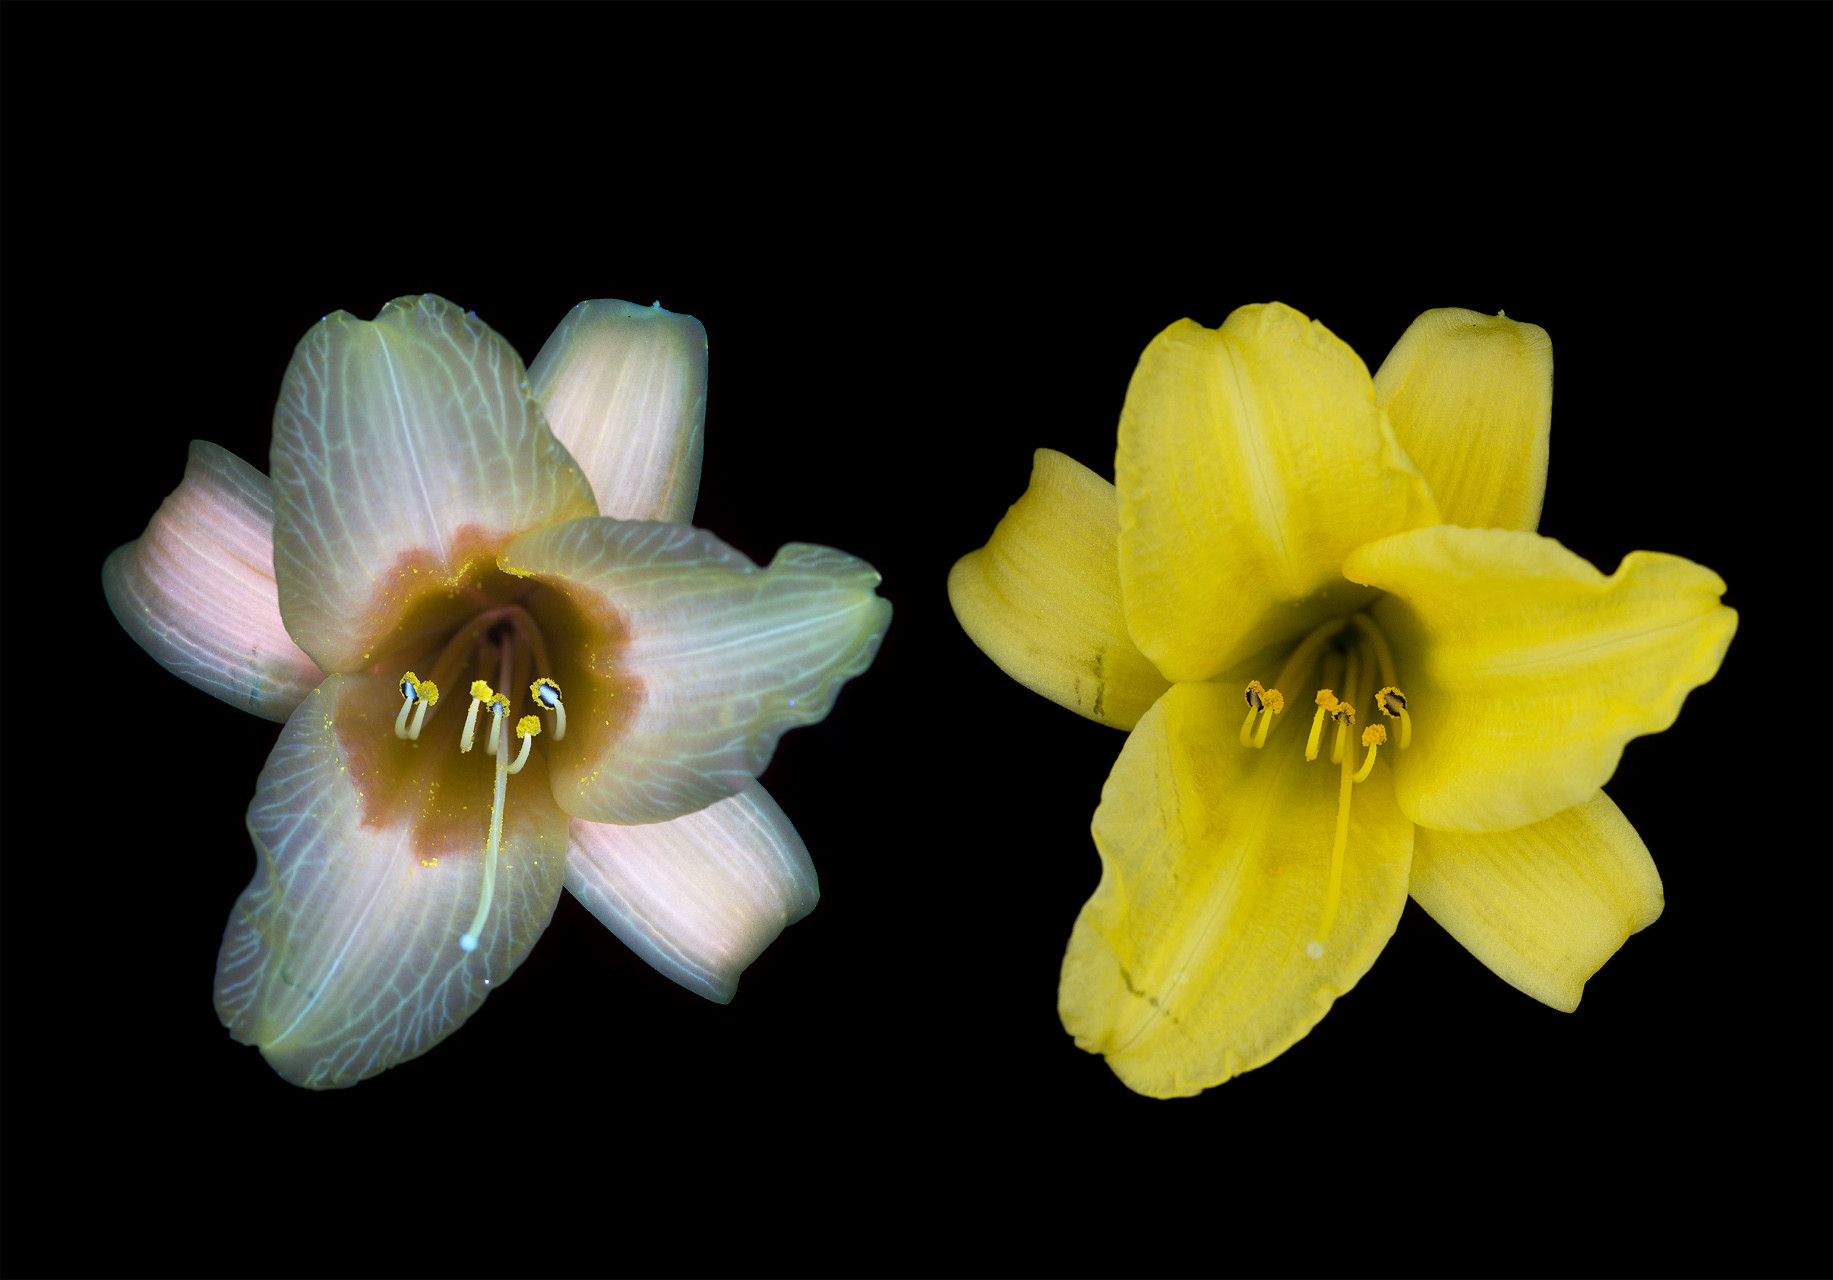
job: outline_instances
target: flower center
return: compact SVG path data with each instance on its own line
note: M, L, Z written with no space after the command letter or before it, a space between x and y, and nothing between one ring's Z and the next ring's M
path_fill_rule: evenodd
M1328 621L1305 636L1284 663L1271 690L1252 680L1244 692L1248 710L1240 732L1240 744L1251 749L1264 749L1273 720L1284 712L1285 700L1278 687L1303 687L1320 671L1328 687L1319 688L1304 754L1308 762L1319 758L1326 721L1333 725L1330 760L1340 768L1336 822L1325 899L1317 935L1305 948L1309 958L1321 958L1338 909L1348 838L1350 808L1354 785L1370 778L1379 748L1388 742L1387 727L1370 723L1359 736L1366 754L1357 768L1352 736L1360 708L1397 722L1398 749L1410 746L1411 724L1406 696L1400 691L1391 647L1377 624L1364 612ZM1377 674L1385 685L1371 694Z
M508 777L520 772L527 763L535 736L543 730L540 715L522 715L512 728L522 745L511 763L507 735L517 705L480 675L470 683L471 702L459 747L461 754L473 751L480 709L490 716L484 752L495 759L493 803L484 866L484 883L474 918L459 942L463 952L475 951L493 900L496 866L501 846ZM456 632L435 663L434 674L450 683L467 667L487 674L520 696L519 691L533 669L550 670L545 642L533 617L519 605L509 605L480 614ZM417 741L439 698L437 680L422 681L410 670L400 680L403 705L395 723L396 737ZM566 715L559 686L545 674L526 684L532 705L552 717L554 742L564 739Z

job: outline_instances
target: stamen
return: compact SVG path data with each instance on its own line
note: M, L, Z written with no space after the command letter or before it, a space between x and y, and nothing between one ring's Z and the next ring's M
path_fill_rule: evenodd
M461 936L459 945L464 952L475 951L479 942L478 933L488 915L493 896L496 865L501 841L508 771L506 752L497 752L491 825L484 869L484 882L479 905L467 932ZM496 717L492 727L492 743L507 711L507 701L497 694L491 704ZM499 702L503 709L498 711Z
M419 701L408 736L410 740L418 740L430 709L438 702L439 694L437 685L430 680L420 682L418 687Z
M1248 710L1239 735L1240 744L1245 747L1252 747L1257 745L1252 733L1255 716L1261 712L1266 705L1266 691L1259 681L1254 680L1249 682L1244 691L1244 697ZM1263 730L1259 742L1264 744L1264 723Z
M472 682L469 691L472 699L460 745L461 753L468 753L474 748L475 732L479 707L495 698L495 693L485 681L479 679Z
M399 688L404 700L403 706L397 716L394 729L395 735L398 739L407 740L410 736L408 721L409 712L419 699L419 680L414 672L409 671L404 674L399 683Z
M490 731L486 744L486 753L493 756L498 754L502 746L503 727L510 713L510 704L505 696L499 693L493 695L488 704L493 717Z
M1364 729L1362 736L1362 745L1368 749L1364 762L1354 775L1353 780L1358 783L1365 781L1372 770L1375 760L1378 746L1386 742L1387 732L1383 725L1371 725Z
M1317 758L1320 742L1322 725L1326 715L1331 713L1339 703L1331 689L1320 689L1315 696L1317 706L1306 748L1305 757L1307 761L1313 761Z
M522 743L519 753L514 763L507 766L507 773L513 775L520 772L528 759L533 739L541 730L541 723L537 716L529 715L521 718L516 727L515 731Z
M539 706L554 713L555 719L553 737L553 741L558 742L564 738L566 729L566 715L559 686L550 678L542 677L533 682L530 687L531 696Z
M1284 711L1283 695L1276 689L1265 690L1264 697L1266 707L1252 745L1258 750L1264 747L1270 727L1275 717Z
M1390 685L1384 688L1377 694L1376 703L1380 710L1390 718L1397 718L1400 722L1398 747L1404 750L1410 743L1410 717L1408 713L1406 696L1398 689Z

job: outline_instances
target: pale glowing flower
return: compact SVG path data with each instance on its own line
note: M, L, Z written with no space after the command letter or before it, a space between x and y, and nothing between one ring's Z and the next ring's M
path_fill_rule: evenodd
M1376 376L1324 326L1278 304L1239 309L1215 332L1183 320L1157 337L1140 359L1120 421L1115 486L1061 454L1038 450L1029 490L949 578L951 601L966 632L1011 676L1067 708L1129 732L1093 820L1103 879L1077 920L1063 965L1059 1008L1065 1027L1139 1093L1188 1096L1272 1060L1305 1035L1375 962L1410 895L1501 978L1557 1009L1575 1009L1587 978L1663 908L1660 880L1643 842L1603 791L1627 739L1671 726L1686 693L1714 675L1737 624L1717 574L1674 556L1634 551L1610 577L1536 532L1546 479L1551 399L1551 345L1538 327L1460 310L1428 311L1409 329Z
M431 295L394 301L372 323L334 312L298 344L275 413L271 479L215 445L193 442L185 478L139 538L108 557L103 584L117 619L157 661L196 687L284 726L247 813L258 869L232 912L217 964L216 1005L225 1025L296 1085L343 1087L424 1052L458 1027L522 962L550 919L563 886L659 971L716 1002L731 1000L741 970L817 900L816 873L793 826L756 781L783 731L823 719L845 680L868 667L891 615L870 565L834 549L791 543L764 569L690 523L701 472L706 336L694 318L611 300L580 304L551 336L531 369L477 317Z

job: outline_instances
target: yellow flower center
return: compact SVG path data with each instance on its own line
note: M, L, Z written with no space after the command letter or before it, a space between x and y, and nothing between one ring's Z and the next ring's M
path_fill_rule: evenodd
M473 920L459 942L466 953L478 947L479 934L492 906L496 865L501 845L508 777L521 771L528 761L535 736L542 731L542 719L536 714L522 715L513 728L522 745L513 763L509 758L506 728L518 708L480 676L469 684L471 702L459 747L461 755L473 751L479 710L487 710L491 721L484 752L495 759L495 782L481 896ZM455 633L435 663L434 674L450 682L468 665L488 672L507 688L520 688L533 667L550 670L545 641L533 617L519 605L508 605L479 614ZM410 670L399 681L404 704L395 721L396 737L417 741L439 696L436 681L422 681ZM565 737L566 718L561 691L555 680L542 675L526 685L533 707L554 717L553 742Z
M1279 687L1304 686L1320 668L1328 687L1319 688L1304 754L1308 762L1319 758L1326 718L1336 725L1330 760L1340 766L1337 815L1325 901L1316 938L1307 944L1306 954L1314 959L1321 958L1338 909L1348 839L1350 806L1354 784L1370 779L1379 747L1388 743L1388 728L1379 724L1368 725L1359 737L1366 753L1358 769L1350 732L1365 701L1398 725L1397 749L1408 748L1412 735L1407 699L1400 689L1391 648L1377 624L1365 612L1328 621L1305 636L1283 665L1271 690L1252 680L1244 691L1249 712L1239 735L1242 746L1258 750L1266 745L1272 721L1285 709ZM1386 685L1370 696L1377 672Z

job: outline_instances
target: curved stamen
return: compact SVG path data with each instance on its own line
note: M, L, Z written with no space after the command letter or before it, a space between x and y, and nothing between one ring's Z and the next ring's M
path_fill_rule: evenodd
M420 683L415 673L411 670L404 673L399 683L399 689L404 701L395 721L394 731L397 738L403 740L409 739L410 733L408 722L409 712L419 700L419 691Z

